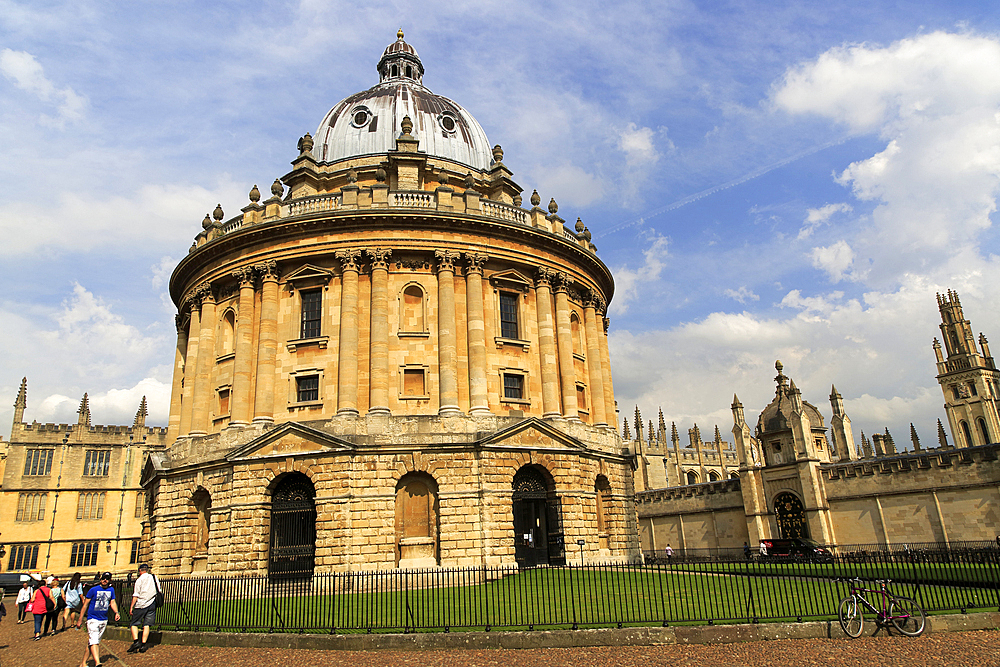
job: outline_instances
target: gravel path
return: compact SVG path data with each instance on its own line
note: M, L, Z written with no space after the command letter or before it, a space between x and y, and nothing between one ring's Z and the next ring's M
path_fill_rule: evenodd
M756 667L762 665L836 667L904 666L913 667L951 665L967 667L1000 667L1000 630L930 634L915 639L896 636L855 639L802 639L718 645L673 645L649 647L620 647L514 650L386 651L361 652L166 646L154 646L145 654L127 654L128 642L103 641L102 661L110 667L150 667L155 665L213 667L234 667L276 665L287 667L345 666L354 667L412 666L417 667L542 667L565 665L577 667ZM29 622L19 626L9 614L0 626L0 665L7 667L79 667L87 638L82 630L68 630L33 643L33 627Z

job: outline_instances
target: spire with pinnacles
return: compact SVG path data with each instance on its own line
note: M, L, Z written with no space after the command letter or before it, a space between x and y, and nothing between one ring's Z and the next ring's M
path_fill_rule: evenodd
M23 415L26 408L27 382L25 376L22 380L14 405L14 413L13 422L16 424L23 423Z
M148 414L146 396L142 397L132 428L136 429L145 427L145 421Z
M84 426L91 426L91 414L89 406L89 401L88 394L84 393L80 406L78 410L78 424Z
M911 421L910 426L910 433L911 441L913 445L914 451L921 451L921 445L914 425Z

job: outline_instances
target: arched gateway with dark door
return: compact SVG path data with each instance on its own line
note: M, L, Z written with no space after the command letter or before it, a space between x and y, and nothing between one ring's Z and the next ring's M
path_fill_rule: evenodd
M809 538L809 532L804 510L801 500L792 493L785 492L780 494L775 498L774 505L775 516L781 539L802 538Z
M548 482L540 469L532 466L524 466L515 474L512 485L512 501L514 532L515 558L518 565L524 567L546 564L564 564L565 560L559 499L555 495L553 486Z
M314 574L316 531L315 489L310 479L302 473L291 473L281 478L273 490L270 517L270 541L268 575L270 579L300 579L309 578Z

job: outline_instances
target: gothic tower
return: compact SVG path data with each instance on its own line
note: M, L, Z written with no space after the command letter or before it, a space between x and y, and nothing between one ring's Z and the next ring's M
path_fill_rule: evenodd
M1000 421L998 417L997 398L1000 394L1000 373L996 370L986 337L980 333L978 350L970 322L964 316L958 293L948 290L945 296L938 294L937 299L942 321L940 326L946 357L942 351L941 343L935 338L933 344L938 370L937 378L944 395L944 406L955 443L960 447L977 446L996 442L1000 433Z

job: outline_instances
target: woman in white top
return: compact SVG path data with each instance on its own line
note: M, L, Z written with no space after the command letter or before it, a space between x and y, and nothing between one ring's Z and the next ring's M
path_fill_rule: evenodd
M33 592L29 585L28 581L22 581L22 587L18 592L16 600L18 608L18 619L17 623L21 624L25 622L26 608L28 603L31 599Z
M66 605L63 615L63 627L64 629L68 618L70 627L75 626L81 608L84 592L83 586L81 583L81 574L78 572L74 574L69 583L64 589Z

